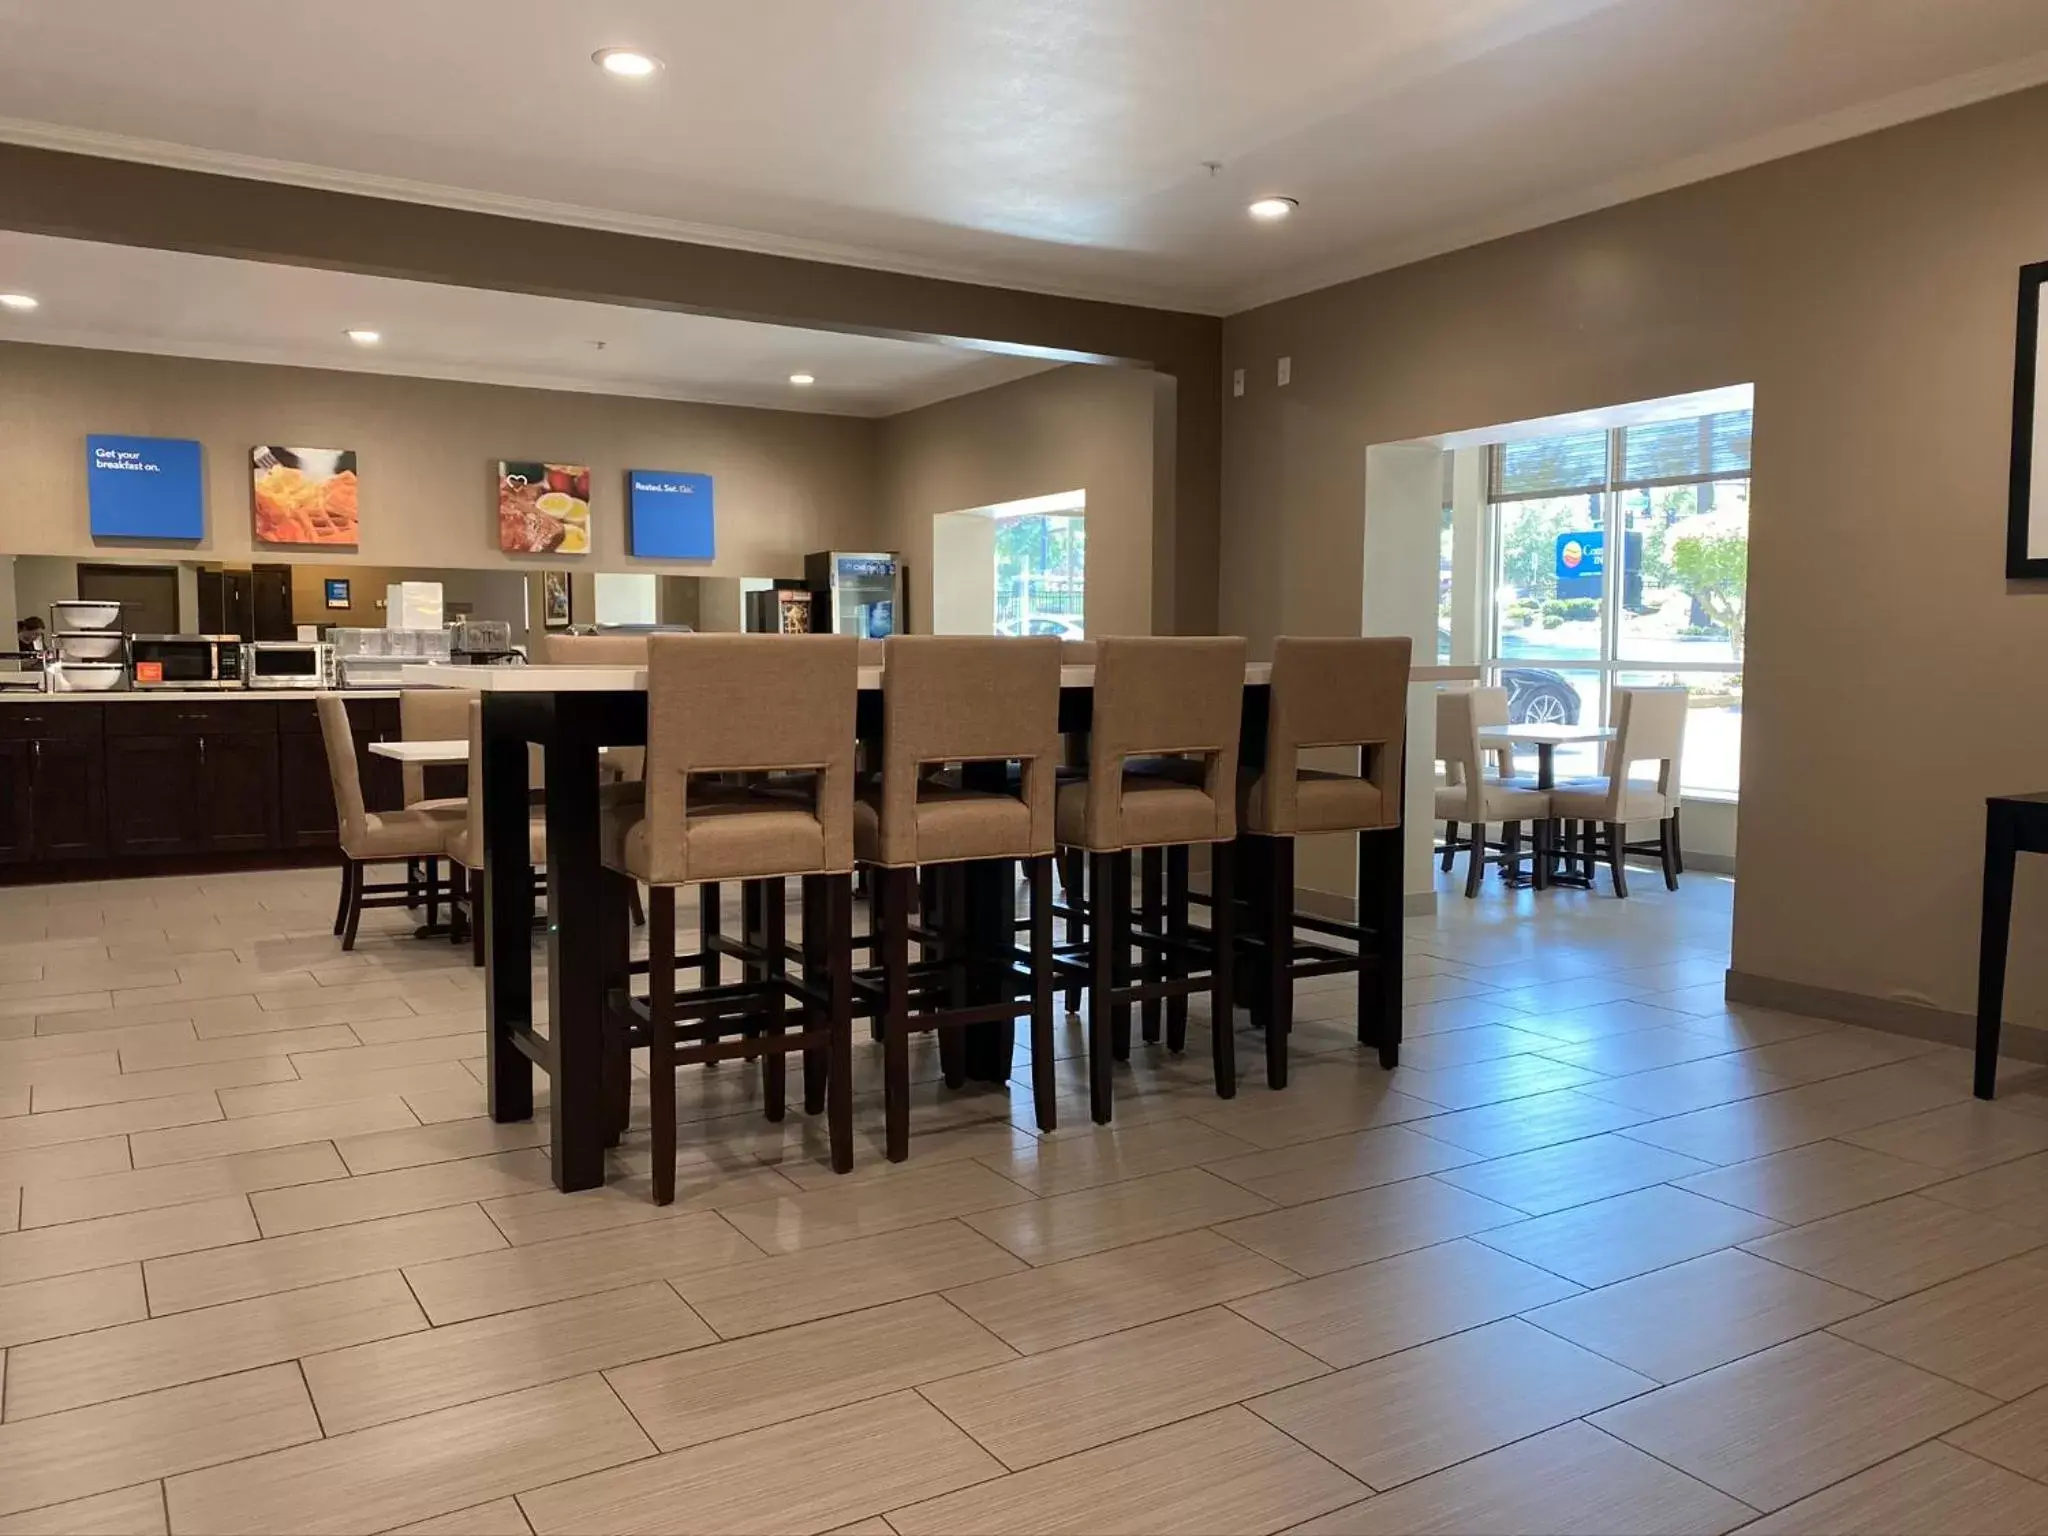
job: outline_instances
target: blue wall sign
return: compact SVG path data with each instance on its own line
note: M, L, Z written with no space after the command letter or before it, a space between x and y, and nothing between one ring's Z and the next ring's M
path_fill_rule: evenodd
M1604 530L1590 530L1562 534L1557 537L1555 551L1555 575L1560 582L1585 578L1600 578L1604 572Z
M200 445L197 441L95 434L86 438L89 527L93 538L197 541L204 537L204 501Z
M628 470L628 553L637 558L685 560L713 560L715 540L712 476L700 473L639 470Z

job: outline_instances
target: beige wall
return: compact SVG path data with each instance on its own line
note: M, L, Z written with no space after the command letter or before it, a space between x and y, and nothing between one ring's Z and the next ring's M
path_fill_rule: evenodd
M2048 202L2038 196L2048 92L2034 90L1258 310L1226 322L1224 368L1247 368L1248 397L1226 401L1222 624L1251 634L1356 632L1360 619L1366 445L1743 381L1757 386L1740 880L1736 896L1734 966L1745 973L1960 1012L1973 1007L1984 795L2048 787L2048 591L2009 588L2002 576L2017 268L2048 256ZM2022 872L2012 1005L2018 1018L2048 1020L2048 869ZM1274 388L1274 360L1291 354L1293 384Z
M92 431L192 437L205 444L209 537L193 555L233 563L252 558L394 566L533 568L553 563L588 569L666 569L763 576L799 567L806 550L866 543L873 535L875 425L851 418L51 347L0 344L0 552L92 554L85 497L84 437ZM354 448L359 456L362 534L356 555L252 549L248 451L262 442ZM496 549L495 464L502 457L586 463L593 467L593 552L582 560L501 555ZM719 557L712 564L683 566L631 561L625 555L624 472L631 467L693 469L716 477Z
M910 563L912 628L928 633L932 618L933 515L1078 489L1087 494L1086 626L1090 634L1148 634L1155 628L1155 412L1171 382L1143 370L1077 364L885 419L881 429L880 490L883 548L897 550Z

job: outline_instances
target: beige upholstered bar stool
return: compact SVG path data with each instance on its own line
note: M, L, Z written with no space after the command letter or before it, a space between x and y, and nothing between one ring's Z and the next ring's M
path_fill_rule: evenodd
M648 663L647 771L642 786L617 786L601 803L601 850L609 876L650 887L646 1002L631 998L620 975L604 1012L613 1060L643 1040L649 1049L654 1199L673 1201L676 1151L676 1065L734 1059L762 1059L765 1108L772 1119L781 1118L784 1056L804 1052L808 1103L815 1074L824 1071L832 1167L843 1173L852 1163L851 1030L852 1008L851 897L857 644L851 636L718 635L653 636ZM771 894L757 979L731 986L676 990L675 893L681 887L722 880L762 881ZM788 877L803 877L804 952L817 958L800 979L787 975L779 898ZM760 797L706 792L710 775L770 773L810 775L808 801L783 788ZM606 943L621 958L625 952L622 927ZM624 898L606 904L623 925Z
M1403 900L1402 797L1411 642L1405 637L1278 638L1273 651L1264 760L1240 780L1240 843L1246 855L1249 906L1256 915L1244 937L1258 974L1252 1015L1265 1034L1269 1086L1286 1086L1295 980L1315 976L1356 972L1358 1039L1377 1048L1384 1066L1396 1066L1400 1039ZM1296 839L1311 834L1353 834L1358 858L1357 922L1349 923L1294 911ZM1321 749L1359 753L1357 773L1305 766L1302 754ZM1352 950L1297 941L1297 927L1350 939Z
M1605 775L1563 782L1549 793L1549 814L1560 821L1577 821L1584 829L1579 853L1590 875L1592 861L1604 850L1615 896L1627 897L1625 862L1629 852L1654 853L1660 860L1667 888L1676 891L1680 869L1676 818L1680 794L1679 770L1690 697L1684 688L1618 690L1617 733L1608 754ZM1654 820L1659 824L1656 842L1627 843L1628 824ZM1646 762L1655 766L1654 780L1631 779L1631 769Z
M366 884L366 866L381 863L411 864L414 860L438 860L442 855L446 832L457 814L453 809L370 812L366 809L352 733L342 696L323 692L316 702L337 813L342 864L340 897L333 931L342 938L343 950L353 950L361 912L367 908L407 907L415 902L411 883Z
M1212 1042L1217 1094L1234 1096L1232 843L1236 832L1236 786L1246 644L1240 637L1110 638L1097 642L1086 779L1059 786L1055 820L1057 844L1087 856L1090 1104L1095 1123L1111 1121L1113 1061L1129 1052L1130 1004L1152 998L1179 999L1201 989L1212 996ZM1141 934L1147 953L1167 956L1159 977L1131 986L1130 856L1133 849L1185 849L1197 844L1212 847L1211 924L1205 943L1179 922L1174 932ZM1207 971L1190 965L1190 951L1200 949ZM1168 921L1187 904L1168 897ZM1183 1043L1184 1025L1167 1043L1176 1050Z
M485 848L482 799L483 765L482 702L477 695L467 695L468 789L463 815L447 827L442 848L456 873L451 894L451 942L460 942L466 933L472 945L472 964L481 968L484 962L483 885ZM529 814L529 863L534 871L536 897L545 897L545 811L536 806Z
M1468 867L1465 894L1469 899L1478 896L1487 862L1512 863L1519 861L1519 824L1526 822L1535 825L1535 878L1539 887L1547 883L1550 845L1550 795L1515 782L1491 778L1484 773L1478 701L1473 690L1447 690L1438 696L1438 754L1458 779L1456 787L1437 791L1436 814L1469 824ZM1504 823L1504 852L1497 858L1488 855L1486 829L1491 822Z
M907 1157L909 1127L909 1036L915 1031L956 1028L1030 1015L1035 1110L1040 1130L1054 1129L1054 967L1051 892L1060 679L1060 645L1052 638L919 637L890 638L883 678L883 736L879 776L864 785L854 808L855 859L876 872L877 955L882 975L886 1148L891 1162ZM1003 1001L963 1007L945 997L959 961L913 973L909 958L911 897L919 870L989 859L1024 861L1030 890L1031 924L1028 963L1020 968L1014 954L976 959L1001 968L1009 984ZM931 770L951 765L962 769L936 778Z

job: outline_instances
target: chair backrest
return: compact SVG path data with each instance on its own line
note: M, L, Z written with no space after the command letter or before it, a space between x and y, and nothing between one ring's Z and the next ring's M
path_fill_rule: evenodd
M1104 849L1122 847L1122 772L1127 758L1158 754L1186 755L1203 761L1203 789L1215 802L1214 840L1235 837L1237 763L1242 713L1246 643L1242 637L1114 637L1097 643L1090 731L1089 780L1083 826L1088 847Z
M473 691L438 688L409 688L400 693L401 739L407 741L444 741L465 739L468 733L471 702L481 697ZM402 765L403 803L409 807L426 798L424 765L407 763Z
M854 637L833 635L672 634L651 637L648 662L646 812L653 882L678 884L688 879L684 862L691 775L803 770L816 776L815 814L824 833L824 874L852 869L852 815L858 644Z
M1689 711L1689 691L1683 688L1636 688L1618 690L1617 733L1608 760L1610 788L1617 806L1633 765L1647 761L1657 764L1657 792L1668 797L1676 792L1685 728Z
M480 693L468 694L467 733L469 745L466 813L467 841L470 857L476 861L474 867L481 868L485 842L483 800L483 707ZM481 914L472 914L473 921Z
M648 664L650 636L640 634L610 635L584 635L550 634L543 637L542 648L545 662L554 665L612 666L644 666Z
M1447 764L1449 783L1479 786L1483 784L1479 735L1485 702L1478 696L1483 690L1461 689L1440 691L1437 700L1437 757ZM1468 792L1468 798L1479 791L1475 788Z
M367 816L350 721L343 698L337 694L323 693L317 697L316 706L325 748L342 845L359 844L367 831Z
M1031 813L1031 852L1052 852L1055 782L1059 756L1060 644L1052 637L913 636L888 639L885 671L880 855L882 864L898 866L916 862L915 805L920 767L936 762L1017 761L1022 765L1021 797Z
M1267 824L1279 834L1295 830L1300 751L1324 747L1360 748L1365 754L1362 776L1380 789L1383 805L1399 815L1412 641L1407 637L1312 638L1281 636L1275 643L1270 683L1266 751L1263 776Z
M1446 739L1443 699L1453 692L1460 693L1470 701L1471 715L1476 728L1503 727L1509 723L1509 700L1506 688L1473 686L1468 688L1439 690L1438 697L1435 759L1446 764L1446 783L1454 787L1464 783L1463 770L1445 750ZM1500 761L1499 765L1503 778L1507 775L1511 758L1511 749L1499 748L1492 752Z

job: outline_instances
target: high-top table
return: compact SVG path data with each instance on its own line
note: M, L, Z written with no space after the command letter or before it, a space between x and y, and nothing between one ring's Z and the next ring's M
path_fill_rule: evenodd
M403 669L403 684L474 689L482 694L488 1112L499 1122L532 1118L534 1065L550 1072L552 1173L557 1187L568 1192L604 1182L606 1127L601 1030L603 990L598 765L600 747L645 745L647 668L626 666L469 666L422 664ZM549 1033L535 1032L531 948L533 885L528 856L528 744L544 748L547 855ZM1009 861L982 861L968 866L965 920L971 946L985 954L1012 947L1015 929L1015 872ZM1014 1040L1013 1024L988 1024L967 1031L966 1075L991 1084L1009 1080ZM1380 833L1385 855L1361 862L1361 898L1370 882L1376 910L1400 912L1402 832ZM1243 757L1256 762L1263 752L1270 664L1247 665ZM1061 730L1071 734L1089 729L1094 667L1062 667ZM882 727L882 666L860 667L856 733L865 741L879 741ZM1414 681L1469 681L1476 669L1419 667L1410 672ZM1392 904L1379 886L1392 881Z

